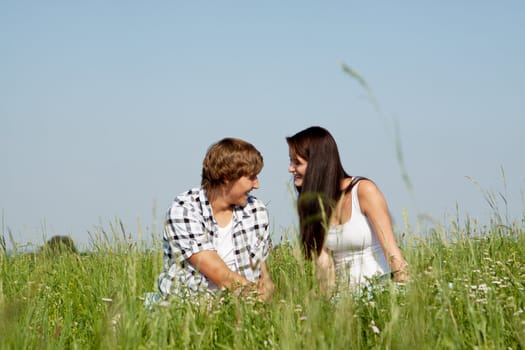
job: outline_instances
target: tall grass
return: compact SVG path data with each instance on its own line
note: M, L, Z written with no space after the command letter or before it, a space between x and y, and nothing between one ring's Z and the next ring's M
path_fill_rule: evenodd
M388 283L377 286L360 294L341 294L337 300L328 298L318 292L311 263L304 261L297 244L285 240L276 246L269 259L270 272L276 285L276 294L268 304L249 297L240 299L227 294L213 300L193 301L173 298L167 306L144 307L144 294L156 290L156 279L162 268L162 254L159 235L157 246L150 247L118 233L111 240L106 233L93 242L91 252L80 254L39 252L30 254L10 254L4 249L0 254L0 349L109 348L134 349L180 348L189 349L347 349L510 349L525 348L525 235L523 224L503 225L495 221L491 227L478 228L469 223L460 228L456 223L449 230L439 227L422 236L405 236L401 243L403 252L410 265L411 281L403 287Z

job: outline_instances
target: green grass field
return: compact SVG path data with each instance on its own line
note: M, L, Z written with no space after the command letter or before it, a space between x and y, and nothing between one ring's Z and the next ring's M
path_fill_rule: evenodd
M388 282L358 296L343 294L336 300L329 300L318 293L311 264L302 260L298 245L285 241L275 246L269 261L270 271L276 285L276 292L271 302L263 303L249 297L240 299L227 294L216 300L195 302L175 299L167 306L144 307L144 294L156 290L156 279L162 268L163 261L160 238L156 246L150 247L115 234L119 238L103 239L93 244L88 254L7 254L4 236L0 258L0 349L167 349L261 349L525 349L525 222L505 226L496 219L491 226L482 228L452 223L446 228L432 229L423 236L406 234L400 237L400 243L409 265L411 280L406 286L397 286Z

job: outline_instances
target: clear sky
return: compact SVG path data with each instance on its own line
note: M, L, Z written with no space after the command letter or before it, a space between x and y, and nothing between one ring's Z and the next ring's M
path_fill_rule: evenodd
M525 158L525 1L207 1L4 1L0 2L0 204L3 233L11 232L18 243L39 243L55 234L70 234L79 245L88 244L90 235L120 219L131 236L159 234L163 215L175 195L200 183L201 162L208 145L228 135L251 141L263 153L265 164L256 195L268 203L275 240L296 224L285 137L313 124L329 128L338 142L346 171L374 179L388 199L397 232L403 231L403 209L416 232L418 215L424 214L446 225L457 217L463 224L467 216L487 224L492 212L483 193L494 193L500 212L519 222L524 216ZM343 62L359 73L368 83L381 110L376 109L365 89L340 67ZM414 188L409 191L402 177L402 164ZM396 141L402 144L403 164L396 157Z

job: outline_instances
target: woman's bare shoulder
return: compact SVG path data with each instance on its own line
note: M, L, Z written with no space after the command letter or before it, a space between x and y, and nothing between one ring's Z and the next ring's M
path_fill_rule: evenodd
M383 195L378 186L372 181L368 179L364 179L359 182L358 192L357 192L360 203L366 205L367 202L373 202L377 200L383 200Z

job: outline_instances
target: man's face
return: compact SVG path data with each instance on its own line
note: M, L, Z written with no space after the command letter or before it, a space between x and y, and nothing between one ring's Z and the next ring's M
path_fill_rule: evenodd
M228 192L228 196L229 200L232 205L245 206L250 192L254 189L259 189L259 181L257 175L251 176L243 176L234 182Z

